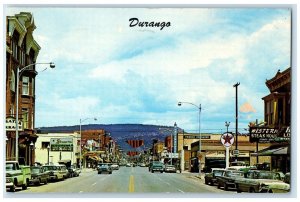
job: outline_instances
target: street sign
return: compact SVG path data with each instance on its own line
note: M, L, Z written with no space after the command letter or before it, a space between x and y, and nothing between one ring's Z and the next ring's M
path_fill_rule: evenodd
M235 156L239 156L239 150L233 150L233 155Z
M232 133L224 133L221 137L221 143L226 147L230 147L234 142L234 137Z

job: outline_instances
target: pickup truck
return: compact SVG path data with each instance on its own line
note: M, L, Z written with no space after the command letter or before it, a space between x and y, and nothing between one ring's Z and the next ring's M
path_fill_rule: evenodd
M31 171L30 166L20 166L18 162L19 161L6 161L6 188L10 188L8 189L12 192L14 192L16 187L22 187L23 190L27 189L27 187L31 178Z

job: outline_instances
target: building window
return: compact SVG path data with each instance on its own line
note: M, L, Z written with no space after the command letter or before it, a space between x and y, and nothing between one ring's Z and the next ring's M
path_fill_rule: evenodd
M19 58L17 57L18 55L18 46L16 41L14 40L12 40L12 53L14 58L17 59Z
M32 96L35 96L35 80L36 79L32 78L32 82L31 86L32 90L31 93L32 91Z
M26 129L28 128L28 117L29 113L28 115L28 109L24 108L22 110L22 116L23 124L23 128Z
M14 114L14 105L12 104L10 104L10 116L12 116L13 118Z
M34 113L32 113L31 120L31 129L34 129Z
M22 95L29 95L29 77L23 76L22 79Z
M10 89L11 91L15 92L15 74L13 70L11 71L10 84Z

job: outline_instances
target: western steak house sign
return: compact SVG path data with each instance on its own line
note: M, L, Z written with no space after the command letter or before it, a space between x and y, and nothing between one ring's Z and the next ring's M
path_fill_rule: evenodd
M290 127L273 128L259 127L250 127L250 142L286 142L290 141Z

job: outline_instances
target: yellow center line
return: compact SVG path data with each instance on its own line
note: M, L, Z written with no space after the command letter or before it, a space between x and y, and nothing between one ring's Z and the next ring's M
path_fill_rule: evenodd
M131 175L129 181L129 191L127 192L131 193L134 192L134 177L135 176Z

